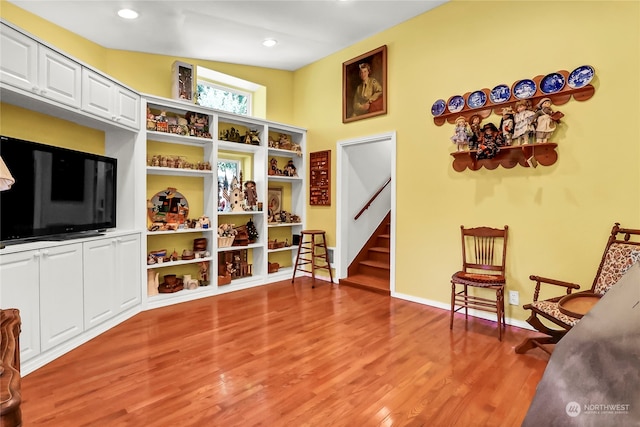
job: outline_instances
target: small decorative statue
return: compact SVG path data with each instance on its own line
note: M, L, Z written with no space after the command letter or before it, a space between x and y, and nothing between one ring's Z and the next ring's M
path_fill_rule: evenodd
M244 212L243 206L243 202L245 197L242 189L242 185L235 176L232 181L231 188L231 210L234 212Z
M209 279L209 262L200 262L199 265L200 266L199 273L199 282L200 286L206 286L210 284Z
M500 130L504 141L504 145L510 146L512 143L514 128L514 110L510 107L504 107L501 112L502 116L500 123Z
M560 123L560 119L565 115L560 112L554 112L551 108L551 100L548 98L543 98L538 102L536 111L534 117L536 141L538 143L546 143L551 134L555 131L557 123Z
M288 162L283 172L285 176L293 177L297 177L297 170L293 160L288 160Z
M521 145L524 144L528 144L534 130L533 123L535 113L530 108L528 100L521 100L516 103L516 112L514 116L514 126L513 139Z
M471 117L469 125L471 131L471 135L469 139L469 149L476 149L478 144L482 137L481 124L482 119L480 115L476 114Z
M257 205L257 194L256 185L255 181L250 180L245 182L244 186L245 188L244 193L244 197L246 201L246 205L252 210L255 210L255 206Z
M470 130L465 118L461 116L456 119L455 123L455 127L454 134L451 138L452 142L457 145L457 152L464 151L464 147L469 144Z
M477 159L489 159L494 157L499 151L499 146L503 145L502 137L496 126L492 123L487 123L482 128L482 138L477 149Z

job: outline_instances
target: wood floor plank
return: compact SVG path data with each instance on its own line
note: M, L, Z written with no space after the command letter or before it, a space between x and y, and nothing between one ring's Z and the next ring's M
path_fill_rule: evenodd
M531 332L508 326L503 341L498 341L495 322L456 316L453 332L449 330L449 312L355 288L322 283L312 290L310 280L298 277L294 285L287 281L143 312L23 378L23 418L28 426L285 426L516 426L521 424L549 358L545 353L533 351L525 355L516 355L513 348Z

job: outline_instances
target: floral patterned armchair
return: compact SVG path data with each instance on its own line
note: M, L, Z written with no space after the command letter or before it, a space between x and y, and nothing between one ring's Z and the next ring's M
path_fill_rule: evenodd
M551 350L546 345L556 343L574 326L579 322L580 318L569 315L566 310L562 310L559 303L566 295L570 295L574 289L581 288L577 284L531 275L530 279L536 282L533 302L522 307L532 312L526 321L537 330L541 332L546 336L529 338L516 347L516 352L521 354L537 347L550 354ZM592 293L600 296L605 294L624 274L633 264L640 261L640 229L629 229L621 228L616 222L612 229L600 264L591 288L587 291L577 293ZM566 288L566 294L546 300L538 300L542 283ZM543 323L543 318L559 327L557 328L549 327Z

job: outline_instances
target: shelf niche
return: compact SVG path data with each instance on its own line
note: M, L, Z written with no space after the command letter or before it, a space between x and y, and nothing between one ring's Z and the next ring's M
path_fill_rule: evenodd
M500 147L500 150L495 157L488 159L476 159L477 150L470 150L450 153L454 158L452 167L455 171L461 172L468 168L473 171L479 170L483 167L490 170L496 169L500 165L507 169L513 168L518 164L524 167L535 167L539 164L545 166L551 166L556 162L558 157L556 151L557 143L541 143Z

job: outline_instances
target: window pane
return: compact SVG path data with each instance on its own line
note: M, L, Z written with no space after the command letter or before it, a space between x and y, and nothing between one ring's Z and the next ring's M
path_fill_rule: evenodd
M197 86L198 101L199 105L207 107L244 115L249 115L250 103L250 94L247 94L227 88L225 89L199 82Z

